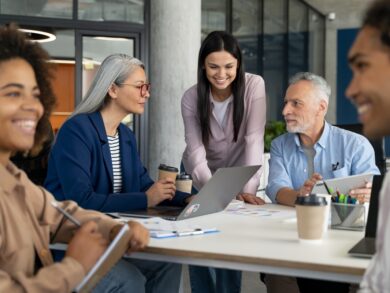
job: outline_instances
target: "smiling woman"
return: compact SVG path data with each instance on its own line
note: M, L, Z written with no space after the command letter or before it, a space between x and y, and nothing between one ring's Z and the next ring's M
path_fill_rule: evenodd
M0 54L0 94L1 112L7 115L2 118L1 137L7 137L7 139L1 142L1 151L3 159L12 153L19 151L24 152L38 153L42 148L47 136L46 126L43 120L39 120L43 115L46 120L49 117L55 102L55 98L51 86L51 72L49 68L43 61L49 59L47 53L39 47L21 37L7 37L1 39ZM17 31L16 26L11 26L10 31Z
M74 216L82 220L82 225L76 232L74 224L63 220L63 216L49 205L54 199L52 195L44 189L32 183L23 171L17 168L10 160L11 154L17 152L30 152L41 149L46 135L47 120L55 101L51 87L47 53L38 45L30 41L14 26L9 27L0 27L0 193L0 292L71 292L96 262L105 250L111 230L117 231L117 222L102 214L81 209L73 202L62 202L57 204L66 209ZM120 277L121 266L117 266L109 279L99 285L99 292L109 292L115 285L127 292L143 282L142 278L137 279L137 274L131 274L127 266L125 279ZM54 264L49 248L49 240L68 243L68 247L63 261ZM136 222L131 235L138 235L130 243L136 241L140 248L148 242L148 231Z
M133 114L144 114L145 104L150 96L148 83L143 64L140 60L124 54L114 54L107 57L102 63L86 95L70 118L63 125L59 131L49 159L48 174L44 185L60 200L68 199L78 202L82 207L107 212L123 212L151 207L161 204L172 205L184 205L185 201L189 194L177 192L173 180L164 178L155 182L150 177L139 157L136 140L132 131L121 122L126 115ZM178 292L181 266L173 264L153 262L139 262L128 260L128 264L136 267L139 275L146 279L146 288L152 287L151 292Z
M30 64L21 58L16 58L9 61L0 63L0 71L8 73L0 75L0 122L2 126L0 132L0 136L4 139L0 141L0 159L2 163L6 163L14 150L25 151L31 149L34 143L34 138L37 124L43 113L43 107L39 100L40 92L36 81L34 72Z
M201 46L198 59L198 83L190 88L184 93L181 106L185 130L186 148L183 155L183 163L186 172L192 175L195 188L199 190L211 177L218 168L225 167L262 164L264 144L264 129L266 118L265 86L262 77L253 74L245 73L243 66L244 62L241 50L236 39L227 32L219 31L214 31L207 36ZM197 267L190 266L190 273L192 290L201 292L206 291L220 291L239 292L241 285L241 272L228 270ZM262 168L248 182L237 198L252 204L264 204L262 200L256 196Z

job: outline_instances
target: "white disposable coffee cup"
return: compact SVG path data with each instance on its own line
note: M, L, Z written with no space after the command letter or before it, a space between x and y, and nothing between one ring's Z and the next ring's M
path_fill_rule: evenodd
M316 194L317 196L325 198L327 204L326 209L326 218L324 223L325 227L325 233L326 233L331 225L331 200L332 196L328 194Z
M299 240L303 242L321 242L326 230L327 224L326 220L327 218L327 203L325 198L318 196L314 194L310 194L309 196L303 196L297 197L296 203L297 224L298 234Z
M170 178L175 182L177 174L178 174L178 169L175 167L169 166L164 164L160 164L158 170L159 168L158 178L159 180L167 178Z
M176 190L187 193L190 193L191 195L192 185L192 179L191 175L183 173L176 176Z

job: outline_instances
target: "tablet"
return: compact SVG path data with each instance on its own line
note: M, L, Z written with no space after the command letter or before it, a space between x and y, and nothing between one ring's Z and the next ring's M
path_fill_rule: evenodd
M348 194L351 189L353 189L364 186L368 182L372 182L373 174L365 174L353 175L345 177L341 177L332 179L324 179L327 185L333 192L338 191L343 194ZM328 194L326 189L322 180L317 182L312 191L312 193L317 194Z

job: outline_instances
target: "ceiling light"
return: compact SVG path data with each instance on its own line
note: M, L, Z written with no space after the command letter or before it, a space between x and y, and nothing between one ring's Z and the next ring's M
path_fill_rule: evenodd
M95 37L92 37L97 40L112 41L128 41L130 40L126 38L116 37L110 37L99 36Z
M24 32L31 41L36 42L42 43L46 42L50 42L56 40L56 36L53 34L48 32L37 30L28 29L24 29L20 28L19 30Z

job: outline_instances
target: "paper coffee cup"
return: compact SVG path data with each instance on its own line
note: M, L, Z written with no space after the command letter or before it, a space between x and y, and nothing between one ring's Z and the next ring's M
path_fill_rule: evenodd
M192 194L191 193L192 189L192 179L191 175L183 173L176 176L176 189L179 191Z
M307 196L302 196L298 197L295 203L296 205L297 222L298 234L299 239L305 242L320 242L326 230L325 227L327 227L326 223L327 213L327 203L325 197L320 197L314 194Z
M325 198L327 204L326 209L326 218L324 223L325 227L325 233L326 233L331 225L331 198L332 196L328 194L316 194L317 196Z
M178 169L175 167L169 166L164 164L160 164L159 169L158 177L159 181L161 179L170 178L175 182L177 174L178 174Z

